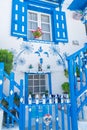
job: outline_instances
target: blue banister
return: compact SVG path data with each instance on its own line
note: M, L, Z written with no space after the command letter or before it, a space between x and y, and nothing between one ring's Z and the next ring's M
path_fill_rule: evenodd
M72 126L72 130L78 130L77 116L77 104L75 95L74 84L74 78L73 73L74 75L73 68L73 60L71 59L69 60L68 61L68 67L69 77L70 91L71 107L71 112Z
M14 98L14 73L11 73L10 76L10 83L9 96L9 109L13 109L13 104L14 100L13 102Z
M1 62L0 65L0 101L2 98L3 87L4 75L4 63Z
M87 45L84 46L86 47L84 47L73 54L71 54L71 55L67 57L67 60L73 59L74 58L82 52L83 52L87 51Z

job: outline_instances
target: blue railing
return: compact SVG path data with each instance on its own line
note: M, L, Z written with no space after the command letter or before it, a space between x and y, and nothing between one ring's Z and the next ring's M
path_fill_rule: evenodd
M21 107L20 109L22 102L22 100L21 100L23 97L23 80L20 80L20 84L19 85L16 81L15 83L14 75L13 71L9 76L5 71L4 73L4 63L0 63L0 97L1 101L0 106L5 112L6 117L4 121L5 121L4 123L8 128L10 125L10 123L13 127L14 125L14 121L15 121L20 125L19 121L20 121L18 116L17 118L17 116L13 114L13 111L15 111L15 113L18 113L18 115L21 115ZM14 89L17 88L19 91L19 96L18 94L19 98L19 104L18 106L15 102L15 99L13 99L18 97L16 96L15 98L15 93ZM8 84L7 83L5 87L8 88L8 97L4 92L4 84L5 80L8 80L9 83ZM11 118L11 122L10 120Z
M28 98L28 104L25 104L23 92L23 82L24 81L20 80L20 86L16 81L15 83L14 73L11 73L10 76L5 73L4 72L4 64L1 63L0 66L0 79L1 85L0 83L2 89L1 90L0 97L3 101L3 99L8 103L8 107L6 108L1 101L0 107L4 110L7 115L6 120L6 126L9 127L11 123L11 127L12 126L14 126L14 121L16 121L17 122L19 126L19 130L26 130L24 129L33 130L47 130L45 129L52 130L72 130L71 127L71 115L70 110L71 108L70 101L67 95L65 96L62 95L59 101L59 95L54 96L49 95L49 97L45 97L45 95L43 95L43 97L39 99L39 97L37 94L36 97L33 99L30 94ZM6 77L9 81L9 96L6 96L3 91L3 87L4 77ZM14 103L14 99L15 95L14 87L17 87L19 90L19 106L18 106ZM18 116L13 115L12 111L15 110L18 115ZM10 116L11 117L11 121L10 123Z
M73 122L72 126L72 130L78 130L78 124L79 112L83 110L83 106L87 104L86 95L87 91L86 93L87 89L87 44L86 46L78 51L67 58L68 62L68 66L69 78L70 90L71 106L71 112L72 124ZM84 95L84 99L83 97Z
M61 101L59 104L58 100L58 96L55 96L53 99L51 95L49 95L48 99L47 99L44 94L43 96L40 100L38 94L36 97L34 102L31 96L32 95L29 95L28 101L28 105L24 104L24 111L23 113L25 118L22 118L22 122L27 122L25 123L24 124L22 128L22 130L28 129L29 130L35 130L33 129L40 130L47 130L45 129L52 130L50 129L55 130L71 130L71 120L70 109L71 105L70 107L70 102L69 98L61 96ZM25 115L29 115L27 117L27 119Z

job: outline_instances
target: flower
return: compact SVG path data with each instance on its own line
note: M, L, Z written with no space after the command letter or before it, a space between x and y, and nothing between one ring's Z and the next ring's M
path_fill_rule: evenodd
M42 34L42 30L39 26L36 30L32 30L32 31L34 38L40 38L38 37L42 36L43 32Z

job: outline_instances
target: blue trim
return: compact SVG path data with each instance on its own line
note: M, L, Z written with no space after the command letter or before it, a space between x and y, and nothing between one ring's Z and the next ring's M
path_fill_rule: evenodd
M61 42L65 42L63 43L68 42L67 28L66 21L66 17L65 12L59 11L54 10L53 13L52 18L53 32L52 30L53 34L53 41L56 43Z
M36 6L41 5L43 7L51 8L55 8L59 7L59 3L53 2L48 2L47 0L45 1L35 0L37 1L33 0L26 0L28 4L38 5Z
M76 11L79 10L84 10L85 8L86 6L87 8L87 0L73 0L71 4L69 5L68 9Z
M49 80L48 78L49 86L49 94L52 94L52 82L50 81L52 81L51 77L51 73L48 73Z
M28 73L25 73L25 103L28 104Z
M2 98L3 87L4 75L4 63L1 62L0 65L0 101Z
M49 14L52 14L52 9L49 8L49 9L45 7L46 8L42 8L42 6L38 6L40 7L38 9L37 7L32 5L28 5L28 10L37 11L37 12L41 12Z
M21 37L25 39L26 39L27 35L27 5L25 1L25 3L21 2L18 0L13 0L12 3L12 12L11 27L11 35L14 36Z

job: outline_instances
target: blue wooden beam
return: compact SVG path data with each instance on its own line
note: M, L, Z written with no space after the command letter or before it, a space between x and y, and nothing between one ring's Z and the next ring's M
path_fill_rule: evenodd
M68 8L68 9L73 10L84 10L87 5L87 0L73 0L73 1Z
M52 2L45 0L44 1L38 0L37 1L33 0L24 0L30 4L35 5L39 6L37 5L44 7L51 8L55 8L59 6L59 3L57 2L53 2L52 0Z

